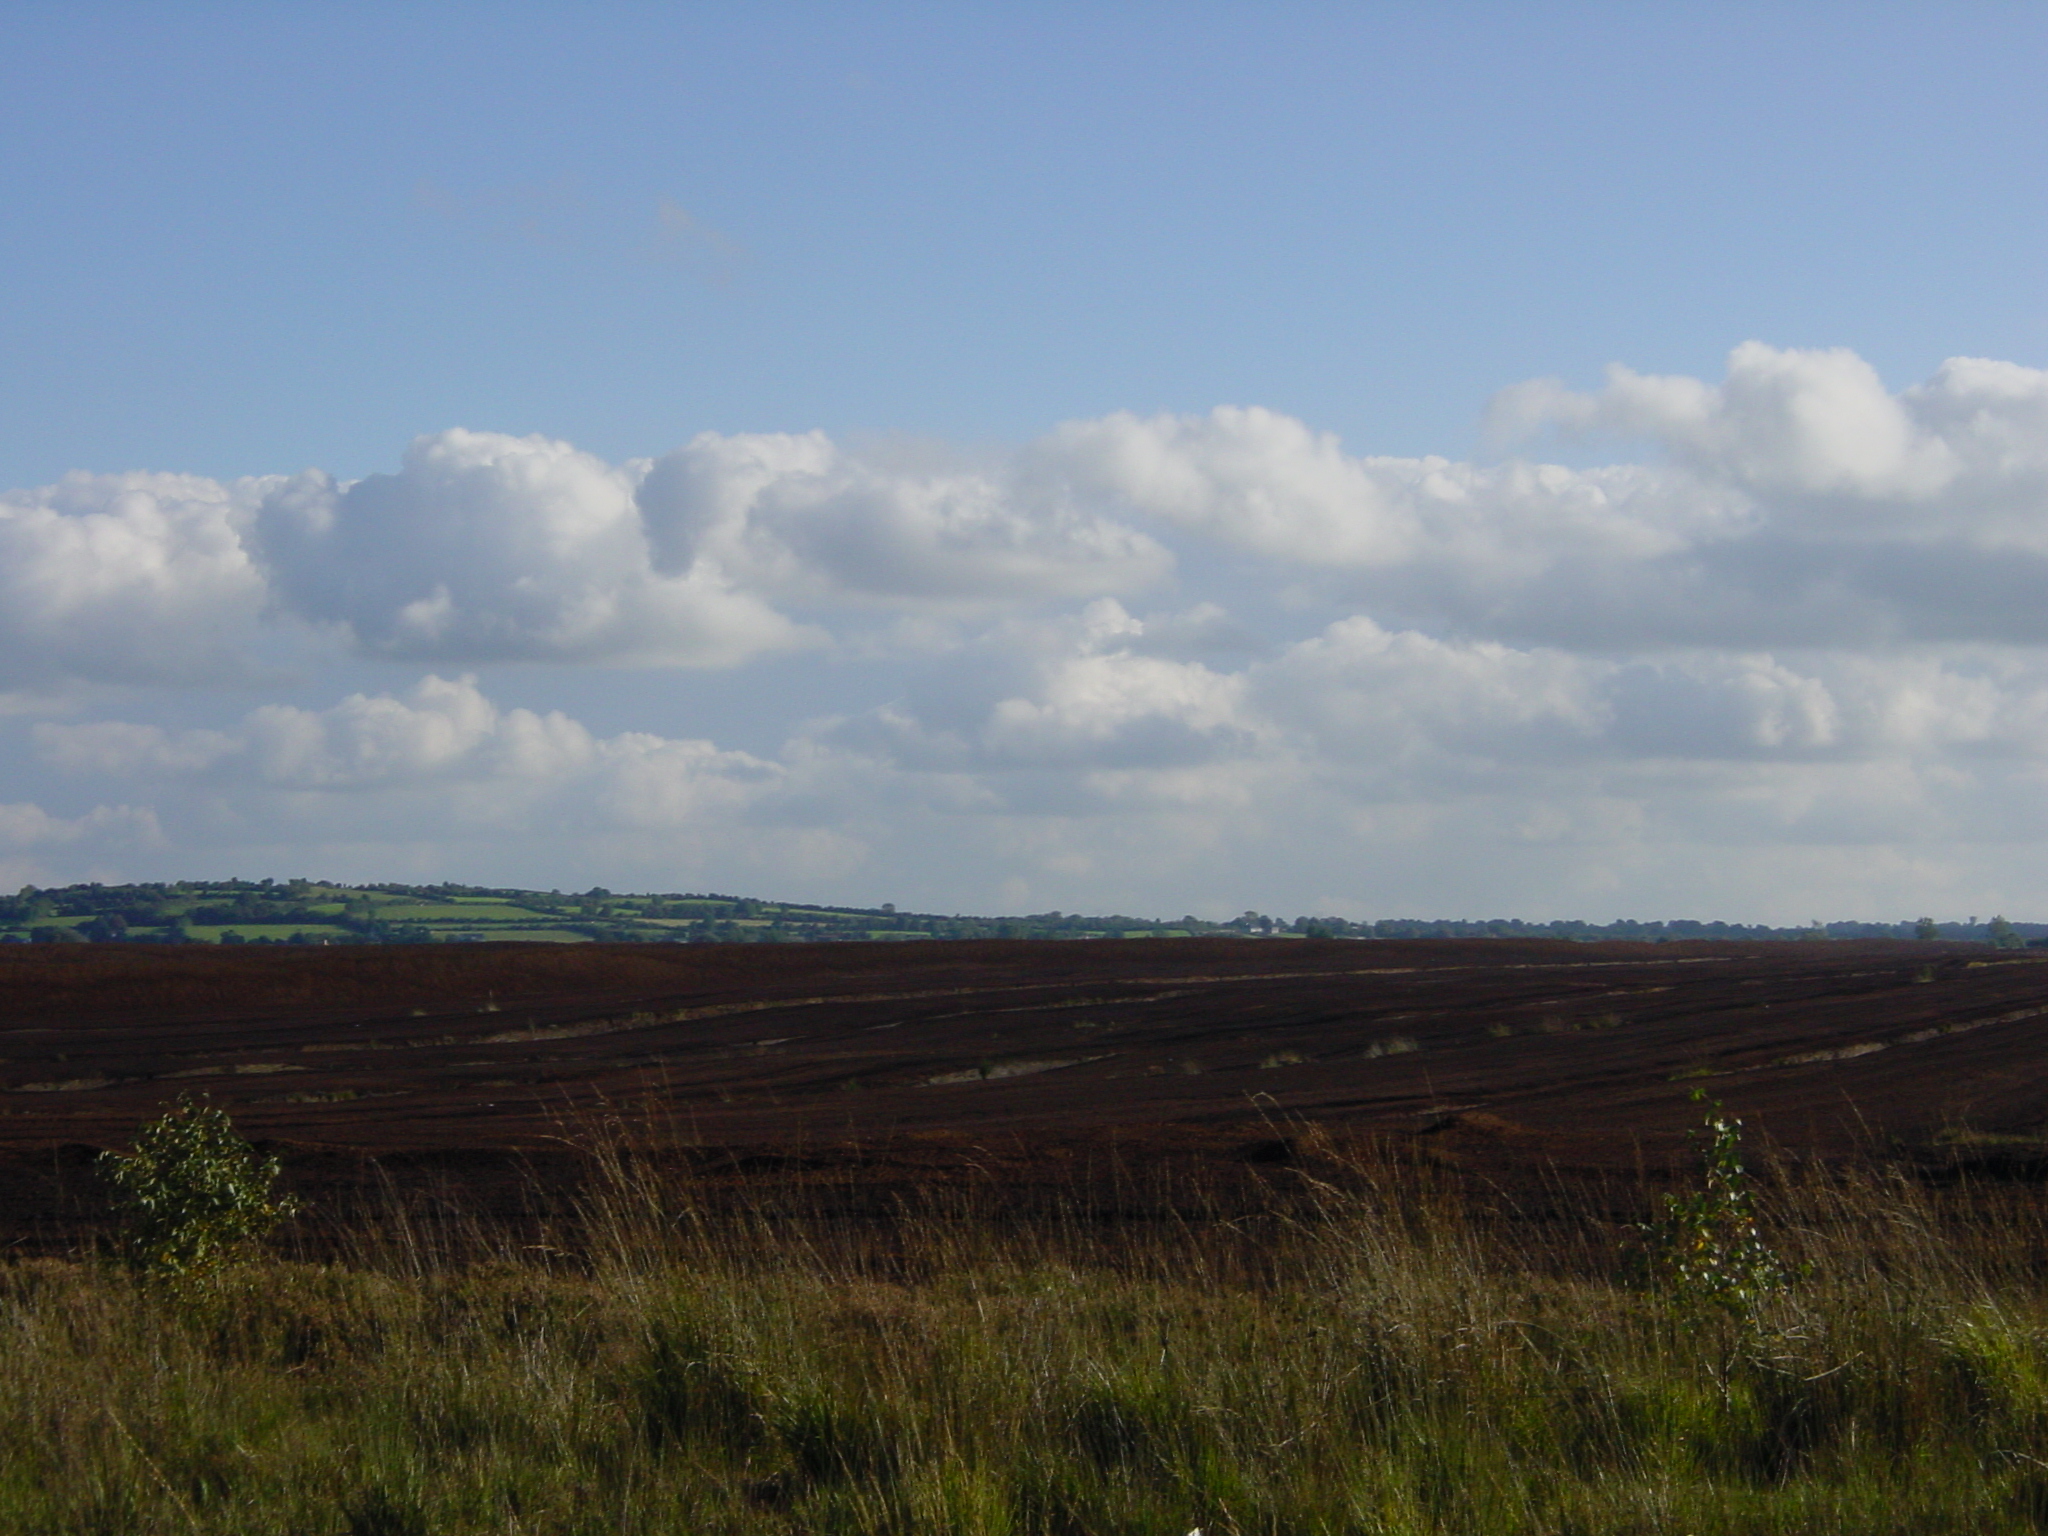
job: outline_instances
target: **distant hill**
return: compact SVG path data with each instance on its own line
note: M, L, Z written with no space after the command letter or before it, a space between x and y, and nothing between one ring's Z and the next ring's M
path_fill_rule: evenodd
M45 942L320 944L508 941L749 943L971 939L1079 939L1214 936L1270 938L1405 939L1441 937L1556 938L1578 940L1794 940L1916 937L1916 923L1845 922L1796 928L1694 921L1532 922L1510 919L1386 919L1370 922L1303 915L1288 921L1251 911L1222 924L1188 916L1173 920L1051 912L1012 916L966 916L794 903L713 893L615 893L600 887L579 893L439 884L342 885L312 881L267 879L25 888L12 898L0 898L0 943ZM1937 924L1940 939L2018 946L2032 940L2048 941L2048 925L1991 923Z

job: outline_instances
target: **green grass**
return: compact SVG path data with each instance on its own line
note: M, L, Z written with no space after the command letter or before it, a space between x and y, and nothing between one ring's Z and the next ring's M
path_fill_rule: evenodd
M353 1229L345 1262L263 1262L186 1298L159 1294L94 1261L20 1260L0 1270L0 1528L17 1533L215 1532L246 1536L669 1532L1137 1536L1207 1533L1551 1533L2018 1534L2048 1527L2048 1232L2029 1200L1921 1190L1879 1177L1776 1191L1769 1216L1804 1277L1754 1327L1683 1313L1638 1278L1627 1236L1591 1209L1532 1226L1462 1202L1418 1173L1359 1169L1351 1191L1206 1217L1198 1194L1139 1223L1081 1210L1020 1221L956 1195L905 1200L887 1220L709 1211L691 1180L619 1177L547 1233L454 1243L402 1216Z
M372 910L373 917L386 922L429 922L459 925L495 921L537 922L555 920L574 920L575 914L571 913L557 919L551 914L508 903L484 900L456 902L387 901L379 901Z

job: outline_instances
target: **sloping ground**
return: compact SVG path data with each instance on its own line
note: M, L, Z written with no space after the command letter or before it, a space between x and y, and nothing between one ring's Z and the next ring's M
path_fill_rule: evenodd
M0 951L0 1154L20 1169L53 1167L112 1144L180 1094L209 1094L249 1136L280 1144L307 1166L370 1155L537 1156L616 1121L650 1144L718 1150L731 1167L784 1166L795 1155L889 1161L882 1149L948 1148L985 1169L1102 1141L1257 1158L1301 1121L1349 1134L1407 1135L1468 1161L1621 1170L1668 1157L1700 1115L1689 1094L1703 1088L1790 1150L1832 1155L1891 1145L1975 1147L2025 1162L2048 1127L2048 955L1894 943L1584 945L1533 941L1187 941L799 946L479 946L271 951L54 946Z

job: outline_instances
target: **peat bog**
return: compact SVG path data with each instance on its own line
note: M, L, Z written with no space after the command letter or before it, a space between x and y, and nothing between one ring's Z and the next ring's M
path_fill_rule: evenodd
M1197 940L796 946L498 945L338 948L23 946L0 950L0 1181L8 1237L33 1248L92 1218L87 1161L182 1095L203 1095L284 1160L289 1178L321 1205L348 1189L431 1183L496 1210L536 1183L576 1182L591 1146L623 1144L734 1187L803 1173L817 1187L891 1189L965 1179L1046 1191L1175 1169L1271 1186L1314 1126L1336 1146L1384 1145L1496 1184L1635 1181L1684 1159L1703 1089L1786 1158L1881 1157L2030 1178L2048 1146L2048 954L1913 943L1589 944L1505 940L1377 942Z

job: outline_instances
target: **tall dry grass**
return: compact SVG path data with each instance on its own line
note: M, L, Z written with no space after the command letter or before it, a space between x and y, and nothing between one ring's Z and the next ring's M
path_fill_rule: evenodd
M511 1236L397 1206L351 1227L346 1253L243 1267L195 1295L167 1296L87 1258L0 1267L0 1528L10 1532L440 1536L444 1533L916 1533L1177 1536L1197 1526L1210 1533L2000 1533L2048 1527L2048 1228L2027 1192L1924 1188L1903 1176L1779 1172L1761 1192L1767 1232L1799 1278L1752 1320L1679 1307L1654 1284L1628 1234L1589 1204L1518 1222L1412 1166L1365 1166L1261 1212L1185 1195L1126 1220L1078 1203L1019 1220L971 1191L925 1193L853 1219L798 1187L747 1209L707 1202L691 1174L657 1171L612 1149L579 1203Z

